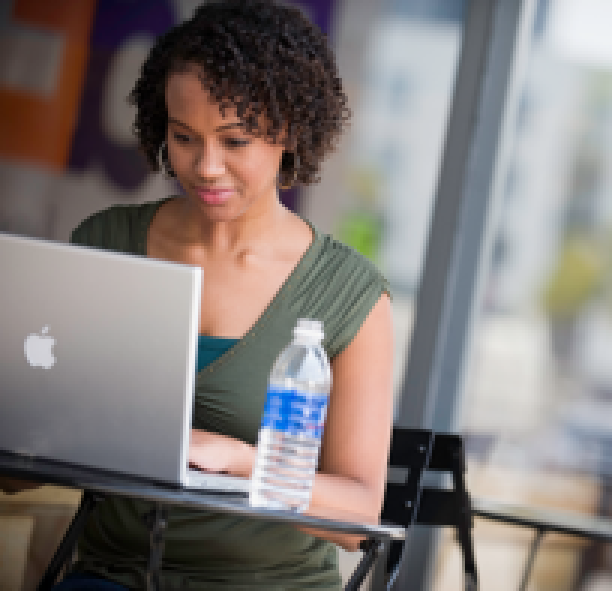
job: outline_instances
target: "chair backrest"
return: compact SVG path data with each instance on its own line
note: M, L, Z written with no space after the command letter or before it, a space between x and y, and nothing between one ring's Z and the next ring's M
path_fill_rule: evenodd
M433 443L433 432L424 430L394 428L389 456L389 466L385 496L381 517L381 521L391 522L402 526L407 529L412 525L417 515L421 489L422 474L430 459ZM376 564L372 583L375 589L387 585L388 574L393 572L399 564L404 542L391 542L376 540L371 538L363 541L361 545L364 554L345 587L345 591L354 591L360 588L368 572ZM383 565L390 565L386 569Z
M471 503L464 481L465 463L463 441L460 435L436 433L429 430L399 428L394 427L389 460L389 474L381 520L400 524L408 528L414 523L436 526L453 526L463 552L466 589L477 589L477 575L471 533L472 522ZM424 471L448 472L452 475L454 488L450 489L422 486ZM401 562L404 543L392 542L387 555L386 578L393 581ZM398 479L397 469L403 472Z
M433 449L434 435L432 431L413 429L407 429L394 427L389 458L389 470L381 519L402 525L407 528L412 525L417 515L422 488L422 476L430 462Z

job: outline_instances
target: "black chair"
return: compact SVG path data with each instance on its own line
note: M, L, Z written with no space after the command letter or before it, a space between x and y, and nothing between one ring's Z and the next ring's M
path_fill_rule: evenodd
M471 501L465 485L464 475L465 469L463 439L458 435L435 433L428 430L396 428L393 431L389 462L389 472L384 504L381 517L382 521L402 525L408 530L414 523L438 527L451 526L455 528L458 543L462 547L464 562L465 591L475 591L477 587L477 575L471 531L472 525ZM386 589L392 589L398 574L405 543L396 541L386 544L369 539L362 544L365 554L346 586L344 591L354 591L359 589L365 577L377 560L384 561L383 584ZM450 489L422 486L425 470L441 473L448 472L452 475L454 489ZM404 472L398 480L398 469Z

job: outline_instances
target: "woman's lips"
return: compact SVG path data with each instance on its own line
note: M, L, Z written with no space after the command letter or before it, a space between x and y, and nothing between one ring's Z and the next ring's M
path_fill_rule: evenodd
M196 187L196 192L201 200L206 203L212 205L217 205L225 203L234 193L233 189L217 189Z

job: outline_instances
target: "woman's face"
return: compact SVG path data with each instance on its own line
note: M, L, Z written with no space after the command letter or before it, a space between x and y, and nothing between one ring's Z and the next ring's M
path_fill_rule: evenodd
M168 114L168 131L167 140L169 161L188 197L210 221L231 221L245 214L256 215L278 203L276 181L283 150L282 146L248 134L233 109L227 109L222 117L219 108L194 72L171 74L166 87L166 102Z

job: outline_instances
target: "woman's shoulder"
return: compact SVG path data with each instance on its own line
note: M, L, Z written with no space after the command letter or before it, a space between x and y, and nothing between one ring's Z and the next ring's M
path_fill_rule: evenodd
M375 282L381 286L383 290L390 294L390 288L387 280L376 264L371 260L348 245L333 237L332 235L319 232L315 229L320 245L320 255L322 269L326 269L332 278L337 276L336 271L341 267L344 273L358 275L367 280Z
M159 207L165 200L135 204L120 204L114 205L92 214L83 220L72 232L70 238L70 243L87 246L122 251L137 251L139 242L144 238L150 220Z
M331 358L339 353L349 344L372 309L383 293L391 294L389 283L374 262L330 235L316 232L316 246L300 275L293 296L294 305L300 306L299 313L309 317L322 319L325 327L325 347Z

